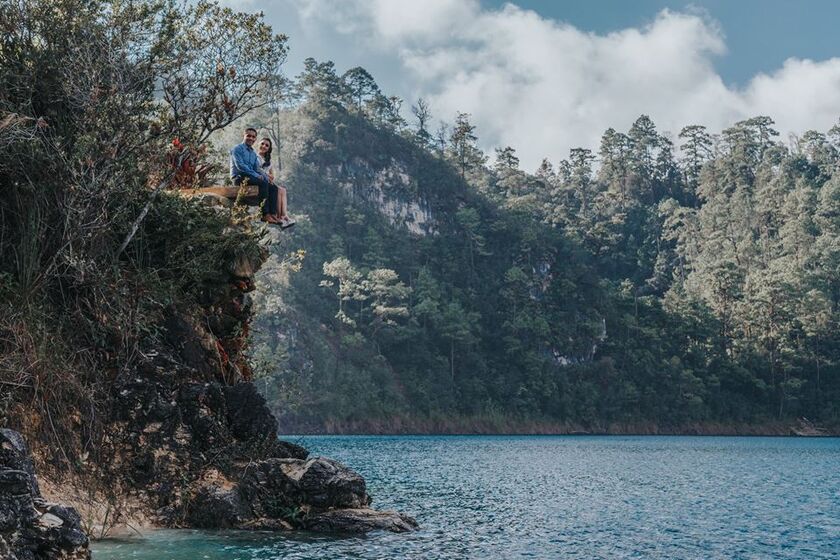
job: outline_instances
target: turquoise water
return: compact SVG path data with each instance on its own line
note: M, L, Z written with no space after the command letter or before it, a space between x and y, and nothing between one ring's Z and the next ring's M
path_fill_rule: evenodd
M94 546L94 560L138 559L149 560L395 559L630 558L811 559L840 558L840 438L820 439L692 437L500 436L336 437L295 438L314 454L332 457L352 466L366 478L377 508L401 510L416 517L422 528L418 533L397 535L382 532L362 537L333 537L303 534L259 534L239 532L159 531L137 540L101 542Z

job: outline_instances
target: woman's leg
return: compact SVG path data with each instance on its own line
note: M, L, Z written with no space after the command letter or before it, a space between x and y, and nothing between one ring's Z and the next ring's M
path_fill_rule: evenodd
M279 217L282 218L287 217L287 191L285 187L279 186L278 189L278 207Z
M282 198L283 187L278 185L277 187L276 200L276 204L277 212L276 216L280 219L283 217L283 213Z

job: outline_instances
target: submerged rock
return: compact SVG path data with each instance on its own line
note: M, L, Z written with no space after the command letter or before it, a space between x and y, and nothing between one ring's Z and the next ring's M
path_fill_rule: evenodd
M311 516L306 519L304 525L305 529L323 532L350 533L364 533L376 530L382 530L400 533L416 530L419 526L414 519L401 513L390 511L378 511L366 508L360 509L341 509L322 512Z
M13 430L0 429L0 557L4 560L25 560L48 559L87 560L91 557L88 548L88 538L81 527L79 514L72 508L47 502L41 496L35 475L33 463L27 447L21 435Z

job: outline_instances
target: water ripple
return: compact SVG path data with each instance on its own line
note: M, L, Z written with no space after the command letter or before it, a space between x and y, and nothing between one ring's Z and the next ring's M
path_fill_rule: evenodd
M140 539L106 541L95 545L95 560L210 560L449 559L530 558L549 559L634 558L807 559L840 558L840 439L653 437L438 436L394 437L321 437L306 437L303 443L314 453L343 461L366 477L376 508L401 510L418 518L423 530L409 535L378 534L346 538L300 533L283 534L191 531L155 531Z

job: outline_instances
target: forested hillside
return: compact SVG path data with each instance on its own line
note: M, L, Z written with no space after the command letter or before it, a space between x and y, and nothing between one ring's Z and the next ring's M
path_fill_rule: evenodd
M477 133L465 114L431 132L432 115L422 99L412 107L415 122L403 121L399 98L384 96L368 73L359 67L338 76L332 64L310 60L296 82L297 98L291 106L263 114L262 123L280 138L293 211L304 215L263 277L253 355L267 373L262 382L287 429L402 431L585 430L638 431L785 431L801 417L834 428L840 418L838 307L840 296L840 126L781 142L769 116L739 122L718 134L691 124L671 138L643 114L626 133L607 129L597 150L573 149L568 158L553 164L548 159L533 173L520 169L514 148L498 149L490 159L477 146Z

